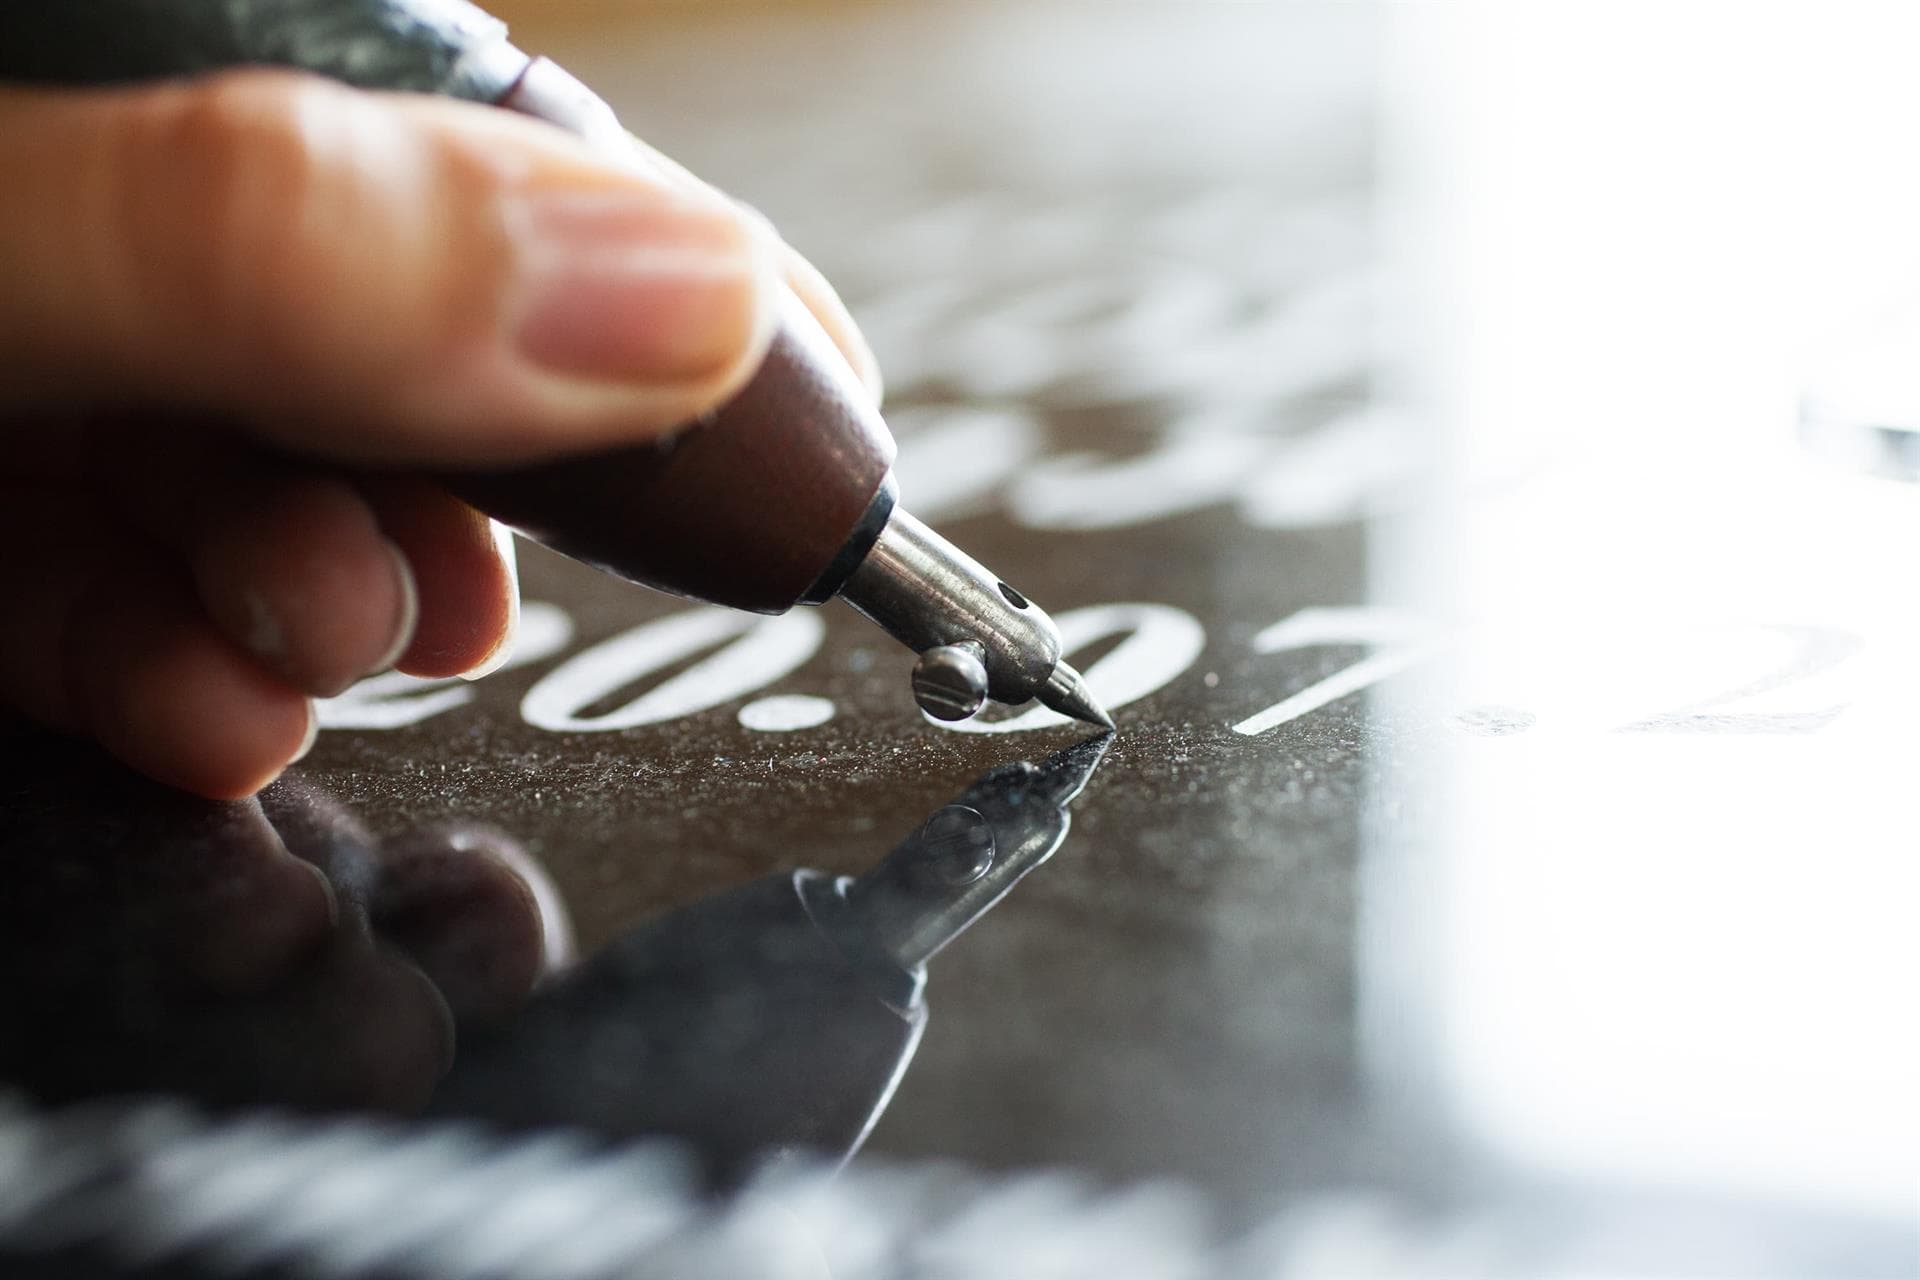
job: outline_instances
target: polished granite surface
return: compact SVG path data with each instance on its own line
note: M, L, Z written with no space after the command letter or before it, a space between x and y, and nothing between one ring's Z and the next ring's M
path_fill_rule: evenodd
M1713 1274L1911 1274L1917 1141L1910 759L1914 608L1882 573L1920 526L1919 493L1761 448L1703 462L1684 449L1482 446L1472 422L1419 401L1381 353L1401 262L1382 248L1376 16L1357 7L1169 6L1106 22L1075 6L717 20L553 52L613 97L637 130L767 211L841 286L886 366L904 503L1052 612L1120 728L1029 875L927 966L925 994L859 987L893 1014L843 1024L821 988L799 981L793 871L861 877L888 855L968 856L948 806L1087 738L1044 711L943 728L912 709L906 653L840 604L764 620L651 596L524 545L521 642L509 667L477 683L377 676L329 703L315 752L255 804L201 806L120 777L80 749L9 737L8 837L21 885L6 899L10 1078L46 1102L157 1088L220 1104L413 1111L706 1140L845 1150L882 1108L854 1168L935 1157L990 1171L1065 1166L1114 1183L1167 1178L1201 1189L1225 1223L1256 1223L1276 1205L1360 1189L1420 1221L1477 1220L1496 1239L1486 1269L1536 1273L1549 1262ZM336 913L320 924L301 859L328 874ZM1421 1275L1419 1238L1401 1219L1395 1255ZM837 1110L820 1099L839 1072L855 1099Z

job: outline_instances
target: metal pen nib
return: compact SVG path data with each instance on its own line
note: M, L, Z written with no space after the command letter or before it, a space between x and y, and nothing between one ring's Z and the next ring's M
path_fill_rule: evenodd
M1088 690L1083 678L1075 668L1062 661L1057 662L1045 685L1037 696L1044 705L1057 712L1075 719L1109 729L1115 728L1115 722Z
M1043 705L1075 719L1112 729L1113 721L1089 693L1080 674L1061 660L1061 638L1051 618L1023 595L903 509L895 508L865 559L852 572L839 592L852 606L922 656L913 673L913 693L924 712L940 720L962 720L976 713L988 699L1016 706L1037 698Z

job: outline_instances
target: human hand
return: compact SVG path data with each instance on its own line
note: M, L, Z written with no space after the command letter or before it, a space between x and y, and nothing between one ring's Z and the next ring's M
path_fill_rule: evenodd
M526 461L659 435L725 401L760 363L780 281L792 285L878 396L873 359L830 287L759 219L644 148L619 168L560 130L498 110L440 99L364 93L291 72L243 71L182 84L103 91L0 90L0 478L0 596L0 702L54 727L89 736L153 778L215 798L251 795L312 745L313 701L388 665L422 677L481 672L504 656L518 608L510 550L487 520L421 475L429 469Z

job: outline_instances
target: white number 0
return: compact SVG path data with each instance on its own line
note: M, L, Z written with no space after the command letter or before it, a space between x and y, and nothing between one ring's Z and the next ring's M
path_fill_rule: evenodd
M520 707L523 718L532 726L558 732L608 732L652 724L708 710L776 681L806 663L819 648L825 629L815 613L799 610L770 619L717 608L700 608L664 617L631 629L580 652L541 678L526 694ZM729 638L731 643L617 708L598 715L584 714L587 708L646 676Z
M1110 712L1155 692L1182 674L1200 653L1206 638L1201 624L1186 612L1168 605L1149 603L1117 603L1091 606L1062 613L1054 618L1062 639L1062 656L1111 636L1126 633L1126 639L1082 673L1090 691ZM998 722L981 718L960 722L941 722L928 717L929 722L956 732L994 734L1033 730L1067 724L1067 718L1041 705Z

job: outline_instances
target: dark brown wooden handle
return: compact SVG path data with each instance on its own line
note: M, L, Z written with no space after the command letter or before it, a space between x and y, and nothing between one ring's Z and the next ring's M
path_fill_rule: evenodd
M802 599L830 569L852 568L837 562L851 539L878 534L862 526L886 483L896 448L876 409L817 323L792 296L764 363L741 392L713 415L660 442L515 470L448 477L452 490L481 510L556 550L621 577L679 595L761 613L781 613ZM603 100L547 59L532 59L498 105L547 120L617 153L634 145Z
M871 401L809 316L783 323L763 364L741 392L713 415L657 443L570 458L525 469L448 476L449 488L481 510L566 555L630 580L683 596L762 613L781 613L802 599L856 535L888 476L896 447Z

